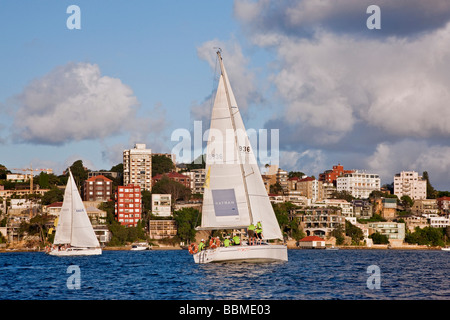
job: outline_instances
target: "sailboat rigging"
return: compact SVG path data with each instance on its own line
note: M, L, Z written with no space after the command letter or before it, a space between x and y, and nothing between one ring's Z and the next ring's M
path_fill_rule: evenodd
M264 240L277 239L282 239L282 235L272 207L267 194L246 130L224 66L220 49L217 54L220 65L221 74L211 115L211 125L209 133L206 156L206 168L208 184L205 185L201 227L197 229L204 230L232 229L237 230L247 228L250 224L262 223ZM232 247L221 247L211 248L194 254L194 260L197 264L217 261L268 260L287 260L287 249L285 245L271 245L265 244L252 246L244 244Z
M65 190L63 203L58 220L53 246L47 250L48 255L61 256L88 255L99 255L103 253L94 231L74 180L69 168L69 178Z

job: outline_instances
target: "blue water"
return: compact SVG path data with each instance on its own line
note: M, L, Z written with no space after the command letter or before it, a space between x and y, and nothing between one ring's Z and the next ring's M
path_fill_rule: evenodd
M83 257L54 257L39 253L0 253L0 299L17 300L168 300L246 299L259 300L267 299L280 300L328 300L332 299L353 300L369 299L382 300L401 299L450 300L450 253L445 251L357 250L326 251L322 250L289 250L289 261L282 263L252 264L216 264L196 265L187 250L169 251L104 251L101 256ZM366 272L371 264L379 267L379 287L368 289L367 279L375 274ZM69 266L79 266L79 290L72 279L76 274L68 271Z

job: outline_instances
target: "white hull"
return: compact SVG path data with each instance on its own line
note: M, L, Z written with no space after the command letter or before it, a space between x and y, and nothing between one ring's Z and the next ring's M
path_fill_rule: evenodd
M444 247L446 248L441 248L441 250L446 251L450 251L450 247Z
M199 264L214 262L263 262L284 261L288 261L287 251L287 247L283 245L255 245L253 246L243 245L227 247L220 247L216 249L209 249L193 254L195 263L201 263Z
M69 248L65 250L52 250L48 252L49 255L58 256L82 256L101 255L102 253L102 249L100 248Z
M149 250L149 247L137 246L138 247L133 247L129 250L134 251L142 251Z

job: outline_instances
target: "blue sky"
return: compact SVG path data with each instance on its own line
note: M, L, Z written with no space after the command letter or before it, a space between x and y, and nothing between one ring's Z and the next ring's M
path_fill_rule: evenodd
M0 163L10 168L33 167L52 167L57 174L80 158L91 169L108 169L121 162L122 150L142 141L155 152L170 152L175 144L170 138L173 131L180 128L192 130L194 120L203 120L207 127L210 104L209 98L215 84L215 48L220 45L233 88L248 128L280 130L280 166L287 170L298 170L314 176L340 162L347 169L359 169L381 174L383 184L392 182L394 174L403 170L428 171L432 183L438 190L450 190L450 112L448 107L450 82L449 70L450 56L450 4L444 0L418 1L303 0L167 1L4 1L0 4ZM366 7L376 3L381 9L381 30L368 30ZM66 8L73 3L81 8L81 30L68 30Z

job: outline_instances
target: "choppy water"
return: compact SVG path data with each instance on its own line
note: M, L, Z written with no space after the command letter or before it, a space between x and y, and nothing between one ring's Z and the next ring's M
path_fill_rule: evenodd
M39 253L0 253L0 299L15 300L199 300L215 299L260 300L328 300L332 299L351 300L373 299L378 300L389 300L393 299L450 300L450 253L442 251L358 250L327 251L323 250L289 250L289 261L282 263L254 264L216 264L196 265L188 251L104 251L101 256L83 257L55 257ZM369 266L378 266L379 274L368 273ZM79 273L71 273L69 266L79 266ZM74 279L75 275L79 276L79 290ZM373 286L379 282L379 288Z

